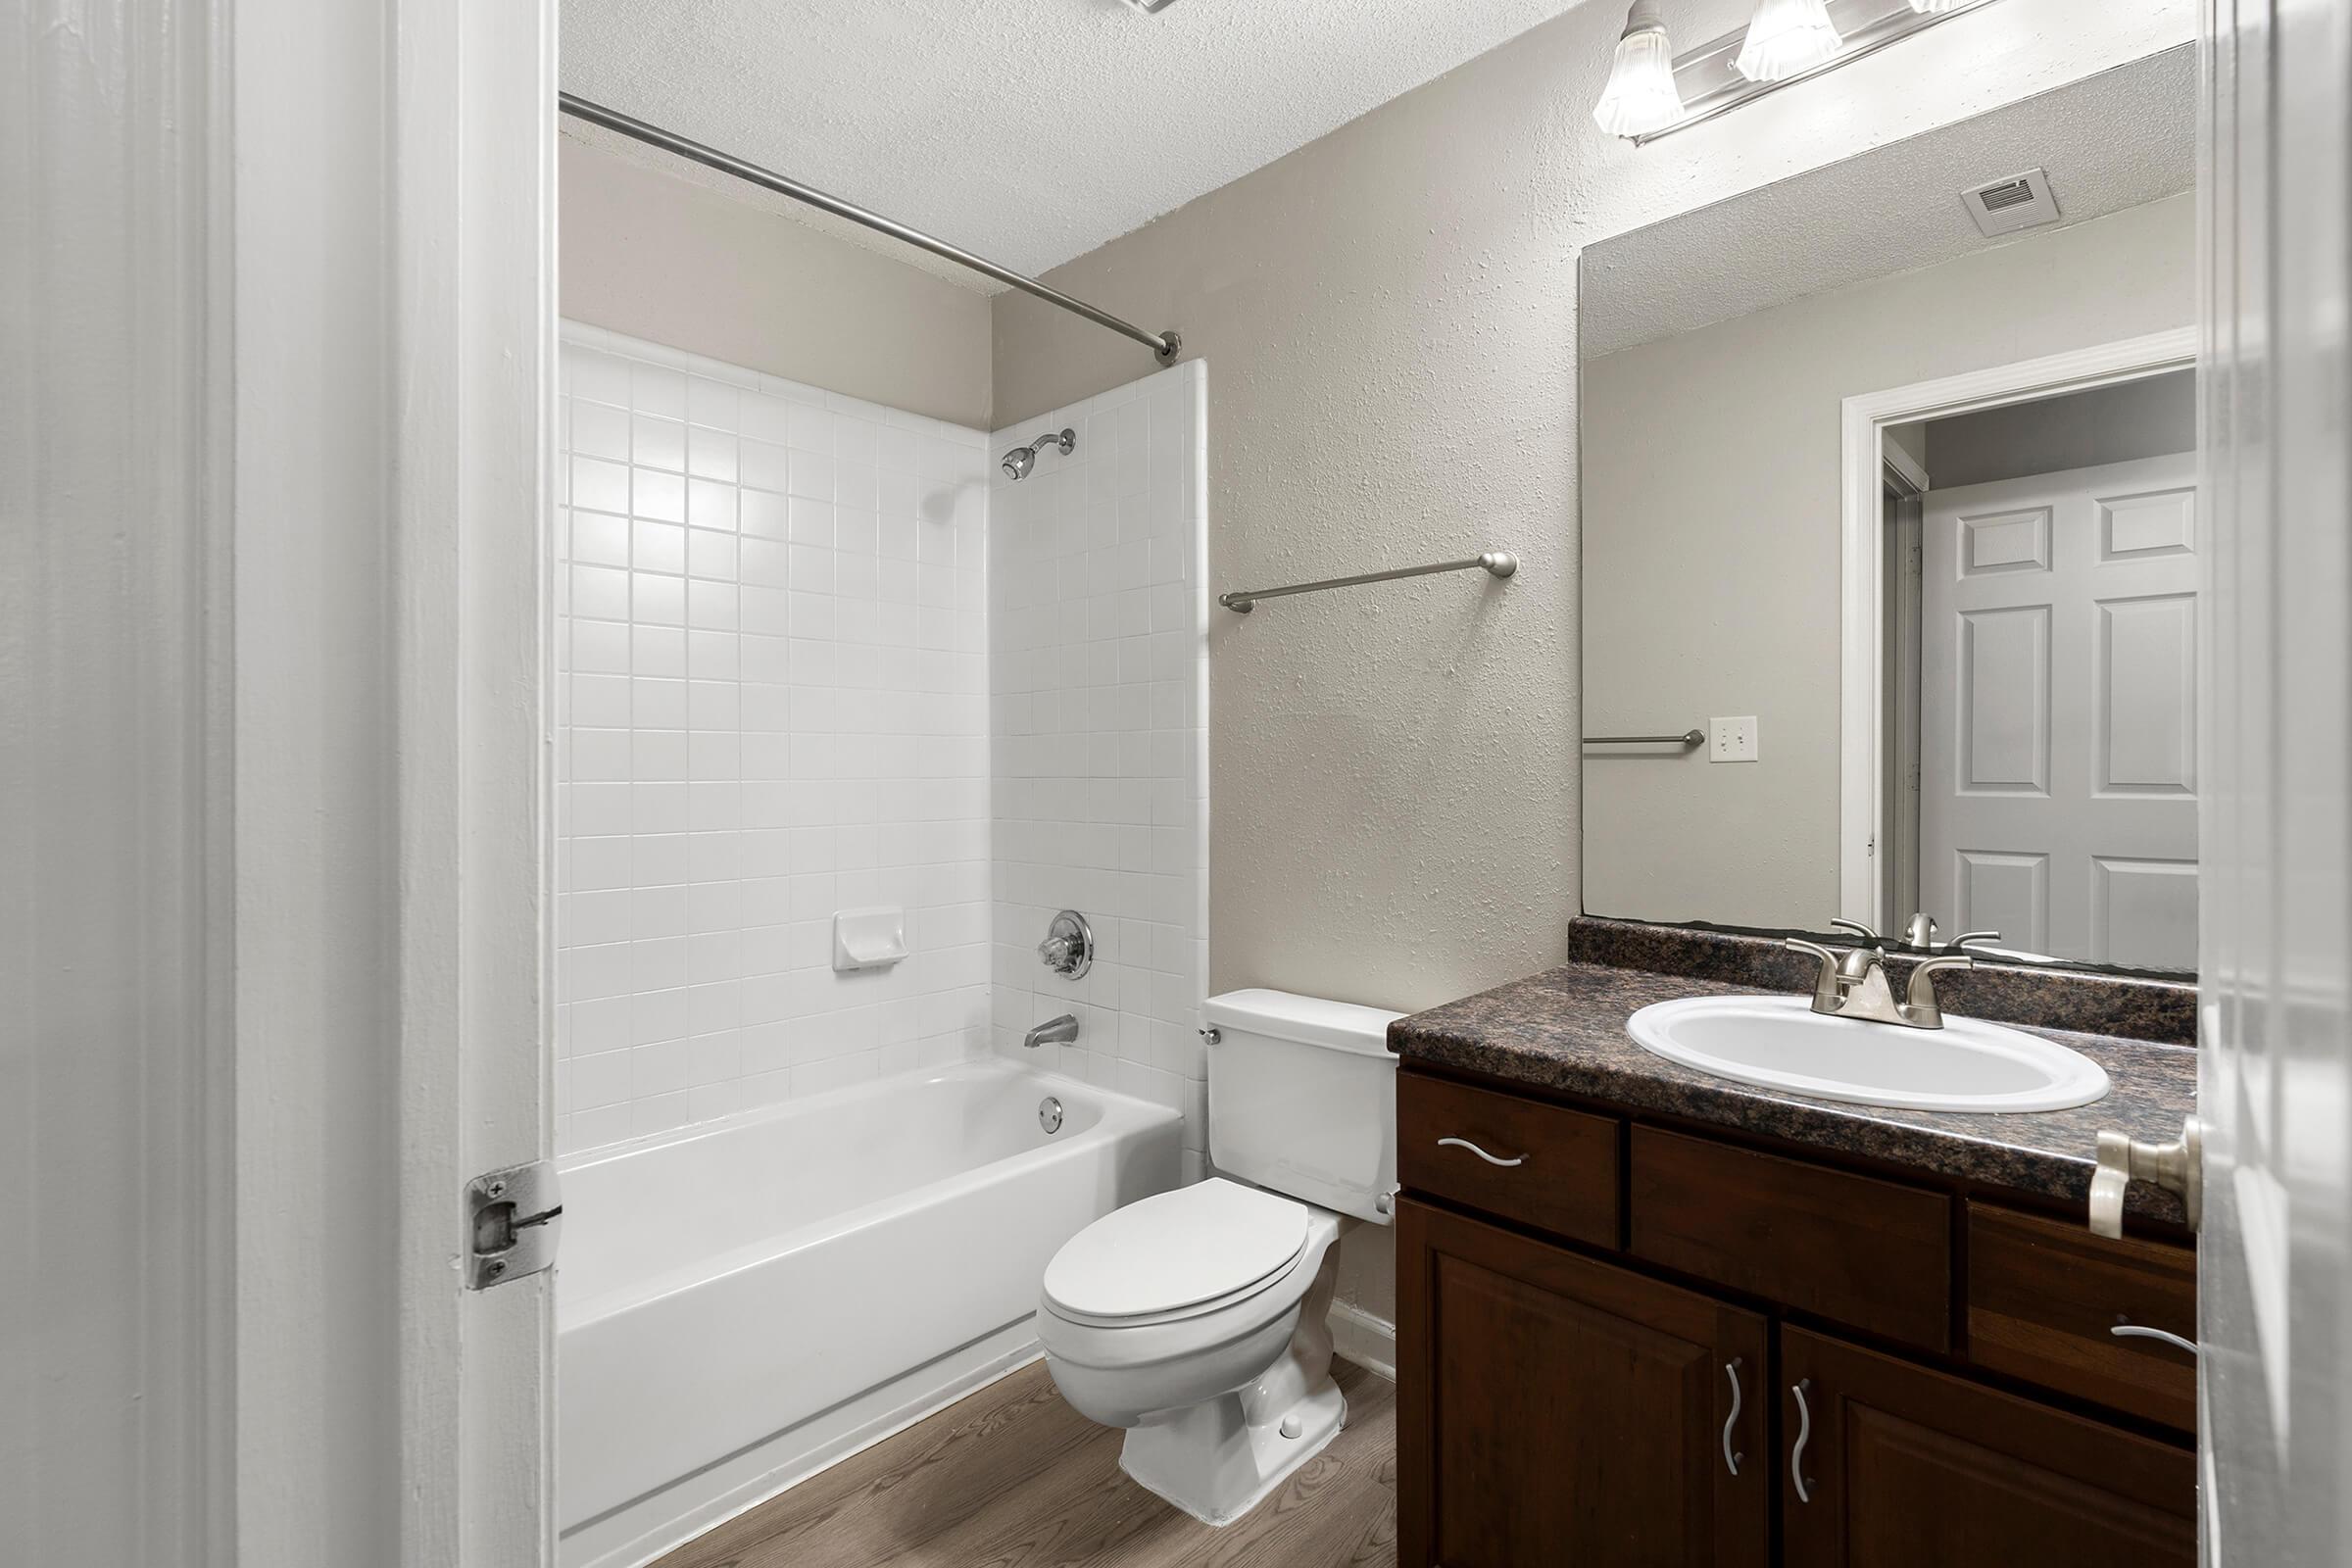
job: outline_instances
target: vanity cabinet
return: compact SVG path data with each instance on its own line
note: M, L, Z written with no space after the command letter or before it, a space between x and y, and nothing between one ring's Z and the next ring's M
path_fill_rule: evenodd
M1400 1473L1427 1479L1405 1536L1406 1560L1461 1568L1524 1568L1546 1562L1685 1568L1763 1566L1770 1559L1766 1317L1408 1198L1397 1203L1399 1288L1417 1331L1399 1346L1399 1390L1417 1390L1416 1416L1398 1432Z
M1990 1562L2189 1566L2194 1557L2193 1357L2158 1336L2111 1334L2119 1326L2193 1335L2193 1251L2163 1238L2101 1241L2078 1223L2005 1206L1969 1188L1658 1118L1410 1069L1399 1075L1398 1318L1400 1543L1403 1568L1787 1564L1788 1568L1972 1568Z

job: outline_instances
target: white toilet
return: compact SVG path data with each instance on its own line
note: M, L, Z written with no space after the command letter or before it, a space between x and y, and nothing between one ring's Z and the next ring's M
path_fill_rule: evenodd
M1209 1162L1223 1175L1130 1204L1091 1224L1060 1249L1045 1272L1037 1327L1051 1372L1065 1398L1090 1419L1128 1430L1120 1463L1137 1482L1198 1518L1220 1526L1241 1516L1334 1438L1346 1422L1346 1400L1329 1373L1333 1346L1328 1327L1340 1234L1358 1220L1386 1225L1396 1183L1395 1071L1384 1035L1396 1013L1265 990L1247 990L1206 1001Z

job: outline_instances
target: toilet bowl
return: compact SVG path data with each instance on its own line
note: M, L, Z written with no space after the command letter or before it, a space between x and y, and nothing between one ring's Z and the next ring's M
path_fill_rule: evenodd
M1330 1373L1333 1346L1328 1324L1341 1236L1359 1220L1385 1224L1394 1184L1394 1060L1384 1049L1389 1012L1258 990L1210 1000L1209 1132L1212 1161L1226 1174L1141 1200L1095 1221L1058 1250L1042 1279L1037 1330L1053 1377L1068 1403L1094 1421L1127 1430L1120 1465L1134 1480L1191 1515L1216 1526L1235 1521L1336 1437L1346 1424L1346 1400Z
M1336 1275L1340 1216L1220 1178L1130 1204L1075 1239L1050 1266L1036 1324L1055 1383L1070 1405L1101 1424L1127 1429L1121 1468L1146 1488L1208 1524L1237 1519L1343 1429L1347 1404L1330 1373L1332 1343L1327 1321ZM1239 1232L1229 1249L1212 1245L1219 1229Z

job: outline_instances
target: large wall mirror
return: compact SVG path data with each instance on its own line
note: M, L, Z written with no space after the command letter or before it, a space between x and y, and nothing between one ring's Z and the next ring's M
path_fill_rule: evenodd
M1597 245L1584 253L1581 277L1584 906L1596 915L1816 932L1841 917L1893 934L1921 910L1984 955L2172 972L2193 969L2196 945L2199 559L2196 472L2195 62L2184 47Z

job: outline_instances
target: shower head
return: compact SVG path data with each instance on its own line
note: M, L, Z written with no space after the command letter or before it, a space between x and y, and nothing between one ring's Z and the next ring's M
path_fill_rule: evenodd
M1050 432L1043 434L1026 447L1018 447L1007 453L1001 464L1003 468L1010 480L1017 481L1026 477L1033 468L1037 455L1049 445L1057 446L1062 455L1069 455L1074 449L1076 442L1074 428L1065 428L1057 433Z

